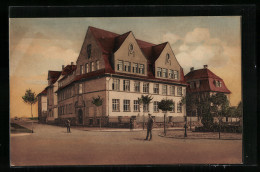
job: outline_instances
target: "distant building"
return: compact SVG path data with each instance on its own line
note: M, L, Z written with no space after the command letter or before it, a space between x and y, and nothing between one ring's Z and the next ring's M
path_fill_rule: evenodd
M46 123L47 113L47 91L45 88L42 92L37 95L38 99L38 115L39 123Z
M155 118L162 117L164 113L158 109L158 102L164 99L172 99L174 102L174 110L168 113L169 119L172 117L183 117L185 105L181 105L181 99L186 95L186 83L184 79L183 69L179 64L168 42L157 45L136 39L131 31L121 35L93 27L89 27L87 32L78 58L75 65L72 64L65 67L60 74L56 71L55 75L49 71L48 101L48 113L52 116L54 108L58 106L58 115L56 121L61 124L70 119L72 125L96 126L103 125L109 125L112 123L120 123L125 121L129 122L130 118L134 119L139 119L144 115L142 111L152 113ZM149 106L144 106L141 110L137 100L143 95L150 95L154 98ZM103 99L103 103L99 108L92 104L92 100L99 96ZM58 97L57 104L53 103L55 92Z
M187 95L194 96L196 99L196 101L199 101L199 99L209 96L218 92L226 94L228 99L230 98L229 96L231 93L229 89L226 86L223 80L223 79L216 75L211 71L209 70L207 64L206 66L205 64L203 69L194 70L194 67L190 68L190 72L189 73L185 75L185 79L188 84L187 91ZM188 108L187 111L188 116L195 116L199 115L197 110L195 107L191 112Z
M55 123L55 119L58 118L58 109L57 94L55 92L58 88L57 82L56 82L60 76L61 75L61 71L48 71L48 86L46 87L47 93L47 116L46 121L48 124Z

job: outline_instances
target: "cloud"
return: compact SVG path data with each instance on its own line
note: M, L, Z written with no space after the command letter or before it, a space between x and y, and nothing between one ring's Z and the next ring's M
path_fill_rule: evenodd
M181 38L181 37L175 34L169 32L165 34L164 34L162 39L164 43L165 42L170 42L168 43L173 44L182 39Z
M192 32L188 32L186 35L184 39L185 42L190 43L200 43L200 42L208 40L210 37L210 33L208 29L206 28L195 28Z
M229 60L232 55L232 53L229 49L226 43L218 38L212 38L211 36L208 28L196 28L189 32L185 35L183 39L185 41L179 47L179 51L176 55L177 58L184 69L189 69L190 67L201 68L202 68L204 64L206 64L212 67L219 68L225 66Z

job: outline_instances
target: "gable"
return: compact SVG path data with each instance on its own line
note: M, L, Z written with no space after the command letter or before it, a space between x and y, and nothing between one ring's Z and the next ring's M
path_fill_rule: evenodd
M119 60L126 61L131 63L131 66L133 63L144 64L145 66L145 76L147 73L147 60L139 46L132 32L130 32L118 49L116 51L114 54L114 64L115 64L117 64L118 59ZM115 65L115 71L116 69L116 65Z
M95 36L89 26L89 28L87 32L83 43L80 52L79 56L76 62L77 67L76 72L77 75L81 74L80 73L80 67L81 65L85 66L86 63L95 62L93 61L99 60L102 68L103 65L104 67L104 60L102 56L102 48L100 42L100 40L97 40ZM90 56L88 55L90 52ZM105 40L104 40L102 41L107 41Z
M179 70L180 72L181 67L174 54L169 43L167 43L163 50L162 49L161 53L155 62L155 67L159 67L169 69L175 70ZM169 60L167 60L167 54L169 54Z

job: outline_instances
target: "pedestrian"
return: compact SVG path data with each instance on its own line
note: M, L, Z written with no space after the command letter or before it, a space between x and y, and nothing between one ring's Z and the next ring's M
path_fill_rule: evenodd
M151 114L148 114L147 130L147 135L145 140L148 140L149 134L150 136L149 142L151 139L152 141L152 130L154 121L152 117L151 118Z
M70 133L70 120L67 120L66 124L67 128L67 133Z
M133 120L134 119L130 118L130 128L131 132L133 128Z

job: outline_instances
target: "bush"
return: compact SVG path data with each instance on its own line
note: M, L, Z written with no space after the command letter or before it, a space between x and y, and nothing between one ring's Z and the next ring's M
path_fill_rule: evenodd
M219 131L219 127L220 127L220 132L233 133L242 133L242 126L232 125L223 125L219 126L218 124L215 123L209 127L204 127L206 126L200 127L195 127L195 131L198 132L217 132Z

